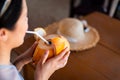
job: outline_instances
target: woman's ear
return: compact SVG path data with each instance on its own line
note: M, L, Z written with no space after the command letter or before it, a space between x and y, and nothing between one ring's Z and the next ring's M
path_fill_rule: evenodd
M6 41L8 37L7 32L7 30L3 28L1 29L0 30L0 41Z

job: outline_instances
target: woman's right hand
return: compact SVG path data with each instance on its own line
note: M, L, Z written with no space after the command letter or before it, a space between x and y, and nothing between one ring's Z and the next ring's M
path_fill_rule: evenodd
M67 47L66 49L65 49L58 55L52 58L48 59L47 60L49 52L50 51L46 51L46 52L39 61L36 67L35 74L35 80L48 80L51 75L57 70L64 67L66 64L67 63L70 52Z

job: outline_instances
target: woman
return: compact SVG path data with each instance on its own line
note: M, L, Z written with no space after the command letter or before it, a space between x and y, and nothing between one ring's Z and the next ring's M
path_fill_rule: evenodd
M10 53L12 49L17 47L21 45L24 41L24 39L25 33L28 28L28 24L27 9L26 0L0 0L0 80L23 80L22 75L21 77L18 71L20 71L24 65L32 61L32 56L34 52L35 47L36 49L37 42L36 42L25 52L21 55L16 58L14 62L14 66L10 61ZM47 50L46 52L42 57L38 63L36 67L35 74L35 80L48 80L51 75L57 70L65 66L67 62L70 52L66 47L59 55L48 60L46 60L48 56L49 52Z

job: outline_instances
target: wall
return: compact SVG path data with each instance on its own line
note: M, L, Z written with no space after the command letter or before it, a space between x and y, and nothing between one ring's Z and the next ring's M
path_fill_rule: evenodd
M29 30L33 30L35 27L40 26L44 27L45 26L55 21L57 21L65 17L68 17L69 15L69 0L27 0L28 9L29 21Z

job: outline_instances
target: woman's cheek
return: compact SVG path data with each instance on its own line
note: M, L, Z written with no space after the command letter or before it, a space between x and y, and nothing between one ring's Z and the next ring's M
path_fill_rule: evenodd
M28 29L28 18L27 16L25 21L26 23L25 22L26 25L26 32Z

